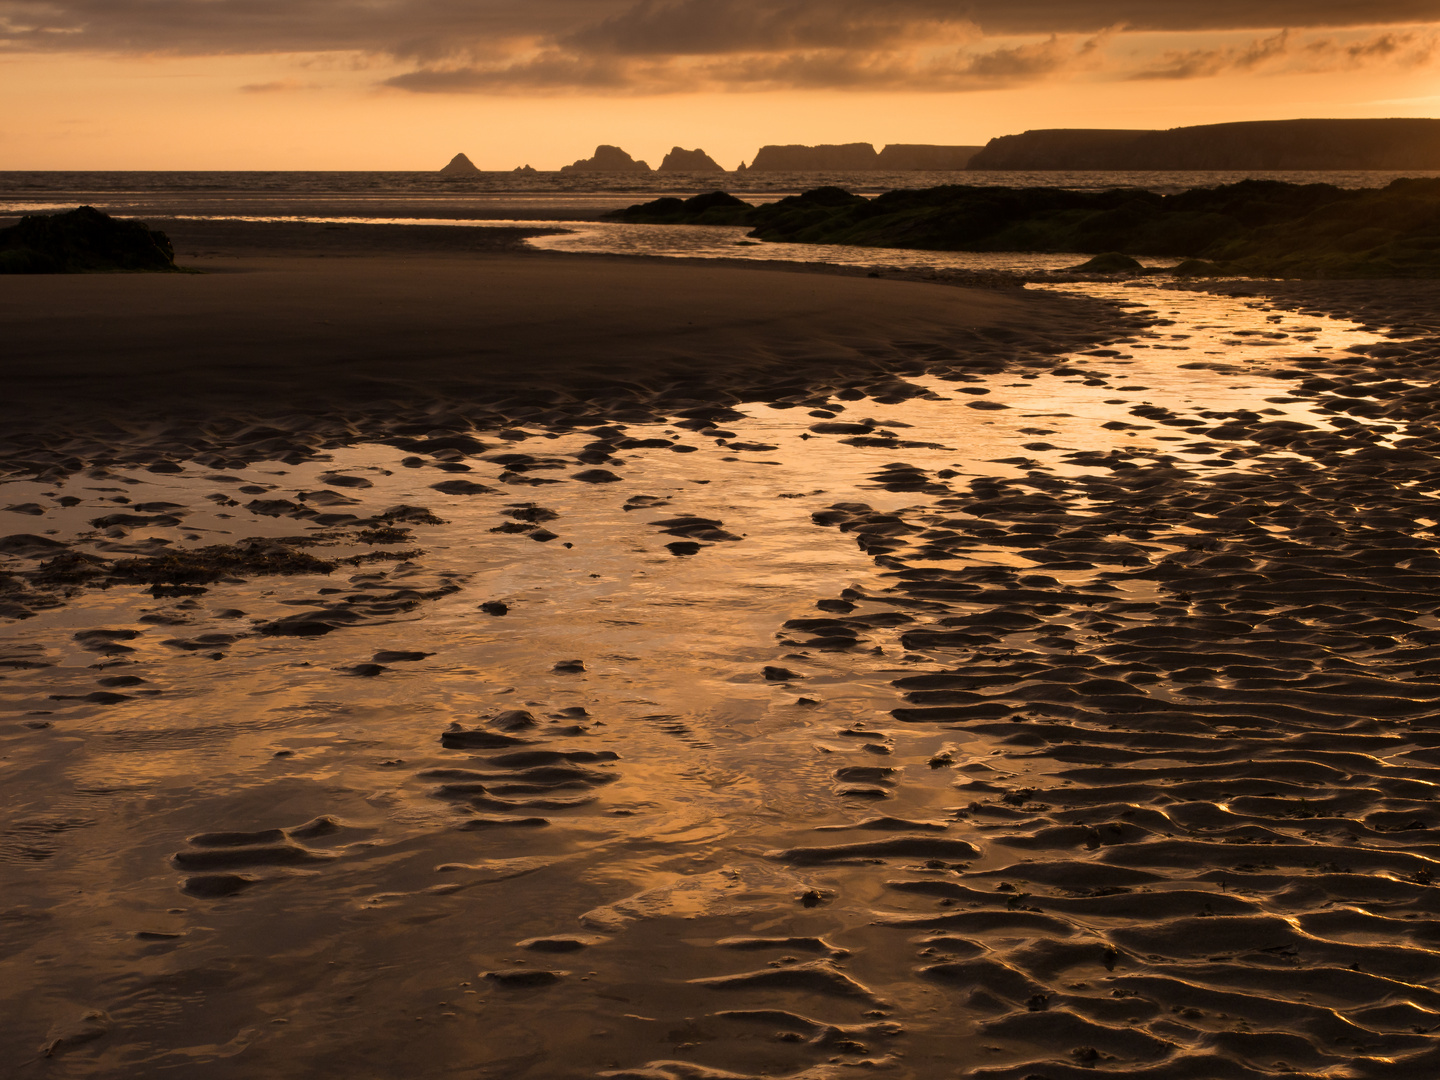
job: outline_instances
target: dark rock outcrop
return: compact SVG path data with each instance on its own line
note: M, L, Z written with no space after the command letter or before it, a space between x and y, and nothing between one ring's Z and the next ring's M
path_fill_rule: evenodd
M967 168L972 157L980 151L983 147L919 144L892 144L884 147L877 156L877 167L885 171L960 171Z
M722 191L714 191L683 200L676 197L667 197L602 214L602 219L631 223L660 224L750 225L755 207Z
M440 170L440 176L467 176L479 174L480 170L476 167L464 153L458 153L445 167Z
M1293 171L1314 170L1440 170L1440 119L1313 119L1243 122L1178 128L1162 131L1069 129L1037 130L994 139L970 161L969 168L979 170Z
M560 169L560 173L593 172L652 172L647 162L634 160L630 155L618 147L602 144L597 147L593 157L586 159L582 159Z
M1440 179L1400 179L1381 189L1346 190L1323 184L1298 185L1258 179L1167 195L1131 189L1097 192L953 185L917 191L900 189L868 200L831 187L754 208L749 217L755 238L772 241L967 251L1019 251L1166 256L1205 260L1219 272L1265 277L1440 277Z
M750 171L840 171L873 170L878 168L878 155L870 143L853 143L851 144L810 146L798 145L767 145L761 148L749 167Z
M1094 257L1080 265L1070 268L1071 272L1101 274L1132 274L1141 272L1145 269L1138 261L1130 256L1116 252L1108 252Z
M1103 255L1077 269L1088 273L1135 272L1134 255L1167 256L1191 260L1177 268L1178 275L1244 275L1264 277L1395 278L1440 277L1440 179L1399 179L1382 189L1343 189L1323 184L1300 185L1253 179L1214 188L1199 188L1170 195L1132 189L1091 192L1052 188L951 185L921 190L896 190L868 199L831 185L755 207L718 190L687 200L664 198L605 215L615 221L751 226L750 236L765 241L984 252L1021 251Z
M0 231L0 273L71 273L129 271L176 271L171 243L163 232L151 231L144 222L114 218L88 205L62 214L25 216L18 224Z
M511 171L515 174L528 175L535 175L539 172L527 163L526 165L517 167Z
M667 172L725 172L724 168L701 149L686 150L676 146L666 155L658 171Z

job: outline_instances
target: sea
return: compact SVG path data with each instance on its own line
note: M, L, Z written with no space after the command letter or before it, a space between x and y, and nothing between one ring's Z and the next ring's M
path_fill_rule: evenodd
M601 211L669 195L682 197L721 189L748 200L766 202L827 185L868 196L891 190L957 185L1057 188L1084 191L1130 189L1169 193L1260 178L1300 184L1324 183L1344 188L1382 187L1403 176L1440 176L1440 172L1414 173L1372 171L1244 172L987 171L662 173L632 174L535 172L484 172L468 177L446 177L434 172L353 171L0 171L0 216L53 212L86 203L116 213L170 217L351 217L477 221L528 210L530 217L586 219Z
M186 220L302 221L329 224L411 224L545 227L551 232L528 241L534 248L578 253L821 263L910 271L954 270L1030 274L1070 268L1074 254L937 252L749 242L744 228L717 226L646 226L596 221L603 213L665 196L686 197L719 189L759 204L828 185L869 197L892 190L958 185L1051 188L1080 191L1124 189L1164 194L1259 179L1356 189L1382 187L1403 176L1438 177L1440 172L1414 173L1371 171L1242 172L990 171L651 173L484 172L468 177L446 177L435 172L285 171L0 171L0 224L22 215L56 213L86 204L112 214L160 222ZM1161 270L1177 260L1151 259L1146 264Z

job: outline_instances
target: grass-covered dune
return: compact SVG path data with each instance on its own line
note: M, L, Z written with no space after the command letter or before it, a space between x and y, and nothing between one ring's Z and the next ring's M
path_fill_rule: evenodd
M1440 277L1440 179L1400 179L1381 189L1346 190L1327 185L1297 185L1259 179L1166 195L1124 188L1101 192L957 185L890 192L868 199L831 186L755 207L718 191L686 200L668 198L611 213L611 221L747 225L758 240L961 251L1019 251L1092 254L1112 252L1202 260L1224 274L1276 277Z

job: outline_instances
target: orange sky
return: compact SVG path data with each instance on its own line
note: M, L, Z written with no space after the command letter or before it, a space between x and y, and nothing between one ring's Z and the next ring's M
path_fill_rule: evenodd
M1330 0L1149 4L1039 0L960 4L941 0L462 0L125 0L0 0L0 169L435 169L463 150L483 169L558 168L609 141L656 165L671 146L702 147L729 169L765 143L866 141L970 144L1035 127L1166 127L1223 121L1304 117L1440 116L1440 0L1375 0L1362 6Z

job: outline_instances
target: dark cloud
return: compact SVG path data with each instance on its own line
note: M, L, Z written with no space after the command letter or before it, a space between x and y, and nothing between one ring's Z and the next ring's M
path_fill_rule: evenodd
M624 11L558 35L558 43L584 52L601 51L627 55L703 55L733 52L765 52L832 47L880 49L942 33L974 28L987 35L1016 35L1094 33L1121 26L1136 31L1174 31L1299 28L1328 28L1425 22L1440 19L1440 0L1173 0L977 0L968 4L945 0L891 0L881 4L866 0L639 0Z
M253 94L260 94L281 93L320 89L319 85L312 83L306 83L292 78L262 83L245 84L239 88L242 93Z
M388 81L399 89L436 92L530 92L571 89L639 93L702 88L863 87L943 90L1007 84L1046 77L1084 61L1102 35L1114 32L1228 30L1305 31L1440 22L1440 0L948 0L0 0L0 51L89 51L123 55L308 54L345 53L417 69ZM1276 55L1265 46L1252 55L1243 48L1172 52L1133 77L1182 79L1270 64ZM1355 64L1420 55L1399 36L1371 38L1348 62L1342 55L1355 45L1334 45L1322 62ZM1296 51L1291 38L1270 36L1283 55Z
M1120 25L1134 30L1281 29L1392 25L1440 21L1440 0L1007 0L667 0L0 0L0 39L11 49L209 54L354 50L405 58L455 56L520 42L561 48L578 55L716 55L822 49L882 50L940 32L961 33L976 25L989 36L1092 33Z
M1266 62L1285 55L1289 50L1289 31L1283 31L1273 37L1254 42L1244 48L1174 51L1164 53L1158 64L1129 76L1135 80L1180 80L1214 76L1227 71L1250 71Z
M1245 72L1267 67L1312 73L1353 69L1373 65L1416 67L1430 62L1436 51L1437 43L1435 33L1388 32L1357 41L1339 42L1329 38L1297 43L1290 32L1284 31L1276 35L1255 41L1243 47L1165 52L1153 65L1127 76L1132 80L1180 80L1211 77L1230 72Z
M471 66L416 70L387 80L386 85L405 90L424 93L521 93L566 91L576 89L639 92L666 89L667 79L663 70L646 70L641 66L618 62L612 58L597 59L583 58L556 52L549 52L533 58L501 67L486 68Z
M95 50L126 53L200 55L354 51L407 59L430 59L493 49L495 45L551 36L556 26L580 26L624 9L628 0L0 0L0 40L13 50Z
M519 93L560 92L576 87L635 94L737 89L756 91L794 89L959 91L1001 87L1032 81L1084 62L1096 49L1100 40L1053 37L1036 43L976 52L955 49L944 55L919 58L909 53L831 49L792 54L756 54L715 58L611 57L583 60L553 52L506 68L466 67L408 73L388 80L388 85L411 91L448 93L461 92Z
M693 56L837 49L879 51L938 32L978 33L963 6L944 0L896 0L881 5L866 0L641 0L625 11L559 36L560 45L579 51L634 55L666 55Z

